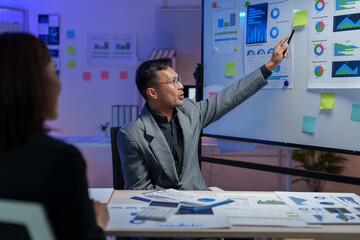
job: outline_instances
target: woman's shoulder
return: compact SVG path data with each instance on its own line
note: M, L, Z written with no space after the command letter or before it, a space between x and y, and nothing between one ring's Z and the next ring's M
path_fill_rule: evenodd
M60 140L54 138L50 136L43 134L36 134L31 137L30 144L33 145L34 149L37 148L41 151L51 153L57 155L70 155L68 154L75 155L81 155L78 149L72 145L66 143Z

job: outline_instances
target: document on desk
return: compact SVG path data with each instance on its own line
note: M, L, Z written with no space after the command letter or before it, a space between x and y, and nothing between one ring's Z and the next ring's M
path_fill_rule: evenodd
M100 202L104 204L107 204L109 201L114 191L114 189L112 188L88 188L89 198Z
M152 191L143 193L140 195L138 195L131 198L144 201L152 201L175 202L179 202L181 205L181 209L183 209L196 212L200 211L217 206L227 204L233 201L226 198L217 197L201 194L191 192L181 191L174 189L166 189L164 190Z
M353 193L342 193L296 192L276 192L277 196L289 206L294 211L304 219L304 221L310 224L360 224L360 197Z
M186 213L182 210L167 221L163 222L158 221L140 220L135 219L135 215L140 211L148 206L148 204L109 204L108 207L110 216L110 220L106 229L106 230L137 229L135 230L148 229L193 229L216 228L229 228L231 224L221 206L196 213L192 212L188 212Z
M277 197L275 193L264 194L248 193L218 193L218 197L228 198L234 201L234 202L223 206L232 225L251 225L274 226L301 227L309 227L300 216L293 211L282 201Z

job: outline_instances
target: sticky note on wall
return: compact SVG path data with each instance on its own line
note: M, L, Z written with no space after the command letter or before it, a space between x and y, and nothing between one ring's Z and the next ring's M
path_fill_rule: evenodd
M75 54L75 47L73 46L67 46L67 53L70 54Z
M73 30L68 30L66 36L68 39L75 39L75 31Z
M356 104L352 104L351 120L351 121L355 121L360 122L360 105Z
M320 108L321 109L333 109L334 107L335 97L335 93L321 93Z
M236 62L230 62L226 63L226 76L235 76L236 74Z
M68 65L67 63L69 69L75 69L76 67L75 61L68 61Z
M304 11L299 11L295 13L293 25L294 27L301 26L305 26L307 24L308 16L308 11L306 10L302 10Z
M303 116L303 120L302 129L303 132L314 133L315 133L316 127L316 117L307 116Z
M109 79L109 71L101 71L101 79Z
M91 79L91 72L83 72L83 80L86 81L90 81Z
M120 71L120 79L123 80L128 79L128 72L126 71Z

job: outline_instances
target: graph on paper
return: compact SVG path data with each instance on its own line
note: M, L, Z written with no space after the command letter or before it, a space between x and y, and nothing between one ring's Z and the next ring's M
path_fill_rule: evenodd
M317 12L318 11L320 12L324 10L326 5L324 0L317 0L315 4L315 8Z
M260 67L270 59L274 51L274 47L285 37L291 33L291 21L293 9L292 1L288 0L278 1L271 1L265 2L262 0L254 0L249 7L246 8L245 34L244 38L245 66L245 75ZM288 88L292 87L290 80L292 70L291 61L284 61L281 68L276 69L268 79L270 83L264 88L283 88L285 81Z
M213 8L213 13L212 18L213 24L213 54L229 54L234 53L234 49L238 46L239 36L238 38L239 32L239 14L238 5L236 5L234 1L227 1L225 2L219 2L215 8Z
M309 55L309 68L314 70L308 72L308 88L360 88L360 44L359 40L360 36L360 0L313 0L314 6L310 12L309 20L310 22L310 42L312 43L308 49L312 51Z
M246 44L262 43L266 42L267 38L267 27L268 3L264 3L262 4L258 4L248 7L247 14L247 27L246 40Z
M321 56L324 52L324 46L321 44L317 44L314 49L314 52L317 56Z
M334 32L343 31L347 31L356 30L360 29L360 13L355 13L357 14L342 15L338 16L334 16L334 20L333 29Z
M322 21L318 21L320 22L317 22L315 26L315 30L319 33L324 31L325 27L325 23Z
M350 10L358 8L360 5L360 0L336 0L335 5L335 10L338 11Z
M360 65L360 61L339 61L337 62L333 62L332 69L332 77L336 78L341 77L358 77L360 76L359 71Z
M349 43L349 41L346 41L345 44L341 43L334 43L333 49L334 47L334 57L348 57L356 55L358 54L354 54L359 52L359 46Z
M324 68L321 66L316 66L316 67L314 71L316 77L321 77L322 76L324 72Z

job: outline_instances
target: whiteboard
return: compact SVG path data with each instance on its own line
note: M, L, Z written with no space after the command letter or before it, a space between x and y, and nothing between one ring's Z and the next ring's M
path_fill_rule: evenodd
M290 45L293 58L292 88L272 89L262 89L253 96L219 120L209 125L203 130L204 135L221 137L272 144L314 148L360 155L360 122L351 121L352 104L360 104L360 89L308 89L308 72L313 70L309 68L309 26L310 17L306 26L301 28L297 28ZM218 92L244 76L244 44L245 22L244 12L246 12L245 1L219 0L213 1L203 0L203 39L202 43L203 83L203 95L205 100L213 92ZM223 54L214 53L213 39L214 15L213 2L219 3L224 2L239 2L240 13L236 15L236 19L240 24L238 34L238 52ZM335 93L335 104L333 110L320 110L320 99L321 93ZM316 128L315 133L302 132L303 116L311 116L316 117ZM299 10L309 9L315 5L318 0L307 0L305 1L293 1L293 8ZM233 78L225 76L227 62L236 62L236 74ZM352 33L357 34L360 40L360 29ZM330 5L331 0L325 0L325 3Z

